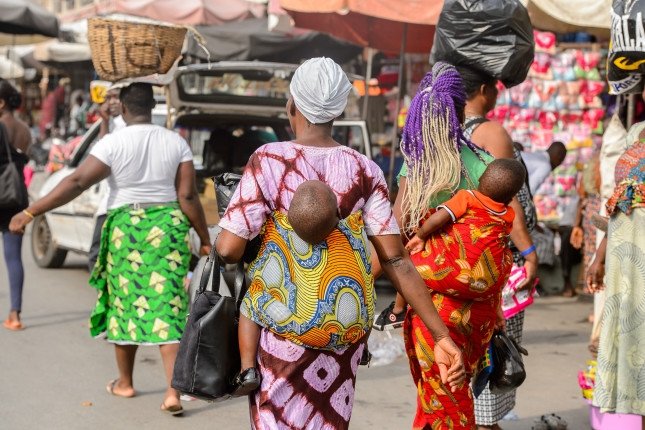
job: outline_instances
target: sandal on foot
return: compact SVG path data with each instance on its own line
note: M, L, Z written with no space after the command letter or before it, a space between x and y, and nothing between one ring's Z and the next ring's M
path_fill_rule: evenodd
M114 396L128 398L134 397L134 394L125 396L127 395L117 394L114 390L114 389L119 380L120 379L115 379L110 381L106 387L107 392L112 395Z
M180 404L176 405L166 406L165 401L163 401L160 410L163 412L173 416L177 416L178 415L183 414L184 410L182 406Z
M232 395L236 397L246 396L257 389L260 385L260 377L258 372L256 368L252 367L253 368L248 368L240 372L236 377L234 381L234 385L235 387Z

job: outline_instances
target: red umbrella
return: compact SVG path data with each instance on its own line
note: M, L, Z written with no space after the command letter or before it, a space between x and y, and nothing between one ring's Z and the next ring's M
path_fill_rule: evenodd
M403 65L403 53L429 53L432 46L435 28L443 5L443 0L372 0L279 0L280 6L288 12L297 27L323 31L365 47L373 48L389 53L400 52L400 59L398 89L402 87ZM398 126L395 118L392 141L392 155L396 152ZM390 155L389 184L392 185L395 156ZM396 116L400 109L400 96L397 100ZM368 76L371 68L368 64Z

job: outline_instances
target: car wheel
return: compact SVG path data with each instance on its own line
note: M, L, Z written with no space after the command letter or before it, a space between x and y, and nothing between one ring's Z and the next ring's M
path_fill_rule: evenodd
M37 265L42 268L58 268L62 266L67 255L67 251L56 247L52 237L52 233L45 217L43 216L38 216L34 219L31 236L32 254Z

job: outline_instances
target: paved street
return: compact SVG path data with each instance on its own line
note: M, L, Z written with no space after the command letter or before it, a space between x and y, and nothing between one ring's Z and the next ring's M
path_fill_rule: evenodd
M43 270L36 267L32 260L29 242L26 237L23 252L27 269L23 313L26 330L17 334L0 329L0 405L0 429L179 429L248 429L246 402L241 399L213 405L197 401L184 404L186 411L184 417L172 418L158 411L164 389L164 379L158 349L146 346L140 350L135 371L135 386L139 395L132 399L112 398L105 389L106 382L117 376L112 346L89 337L86 320L95 300L95 293L86 283L85 258L71 255L63 269ZM592 304L564 298L543 298L527 311L524 344L531 354L525 359L529 378L520 390L516 412L521 420L500 423L504 429L530 429L535 418L546 413L555 413L566 419L573 430L588 429L588 410L581 397L577 382L577 372L583 367L588 355L586 348L590 325L585 321ZM408 429L414 412L415 396L405 358L401 357L388 366L364 368L360 371L351 428L356 430L371 429ZM5 266L3 261L0 266L0 310L8 309L8 290ZM391 301L391 292L381 291L378 304L381 309Z

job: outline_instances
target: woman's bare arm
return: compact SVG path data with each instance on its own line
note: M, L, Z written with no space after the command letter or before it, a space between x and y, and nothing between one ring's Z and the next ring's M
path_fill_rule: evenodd
M187 217L200 239L201 245L200 253L204 254L207 248L209 252L211 244L204 212L195 183L195 169L192 161L180 163L177 172L175 184L178 201L182 211Z
M9 228L11 232L18 234L23 233L26 225L33 219L32 216L36 216L44 213L68 203L74 199L91 186L110 176L110 168L91 154L73 173L65 178L48 194L35 202L28 207L25 212L19 213L12 218Z

